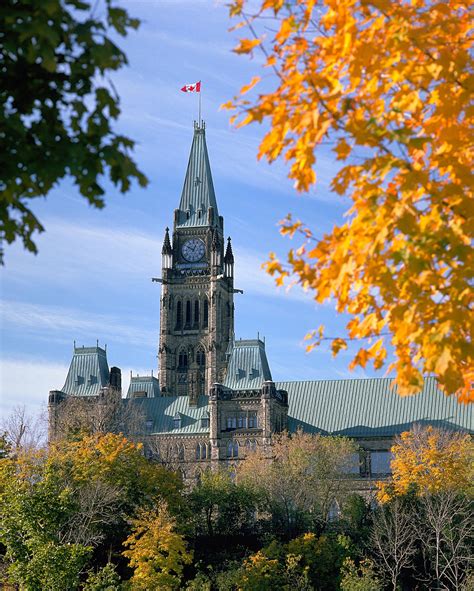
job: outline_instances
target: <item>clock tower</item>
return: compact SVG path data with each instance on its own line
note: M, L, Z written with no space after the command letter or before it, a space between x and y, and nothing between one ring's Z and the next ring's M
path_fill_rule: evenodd
M229 237L225 246L223 217L219 215L213 184L205 137L205 123L194 124L194 136L179 207L175 210L172 234L166 228L162 252L162 280L159 351L159 371L161 391L166 395L187 395L191 404L197 404L199 394L208 394L213 383L224 381L227 364L227 353L234 329L234 313L233 254Z

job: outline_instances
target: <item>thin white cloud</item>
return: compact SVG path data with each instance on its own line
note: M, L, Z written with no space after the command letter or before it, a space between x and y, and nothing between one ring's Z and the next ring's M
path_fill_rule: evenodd
M59 363L42 360L35 357L34 359L24 358L0 358L0 408L2 415L7 416L17 405L24 405L37 412L46 404L49 390L63 387L68 367Z
M7 269L11 279L20 279L42 283L52 281L57 288L61 285L72 289L77 286L87 290L88 284L96 288L104 283L111 292L120 285L119 277L126 277L128 283L138 280L142 282L149 281L153 275L159 275L161 265L160 242L155 236L128 228L124 229L71 223L57 218L48 218L43 221L47 232L38 238L40 256L49 263L35 266L28 260L31 256L21 251L16 257L14 249L8 256L12 256ZM269 257L267 253L234 246L235 256L236 287L252 294L275 298L285 298L302 302L312 302L311 294L298 287L290 289L276 287L272 278L260 266ZM131 317L127 325L112 316L97 315L93 318L89 313L86 317L77 310L53 308L49 311L37 310L34 305L25 312L24 320L20 319L24 312L17 312L16 317L18 322L26 322L28 318L38 319L39 325L65 329L71 320L80 329L89 330L95 327L113 327L113 334L117 329L119 338L141 338L133 327L135 322ZM14 314L14 308L11 303L4 313ZM118 278L116 282L110 280L114 277ZM52 321L47 320L52 314ZM57 249L59 243L63 248Z
M147 343L153 343L156 338L157 330L152 330L139 325L130 315L125 323L114 314L100 314L88 312L84 313L80 309L2 300L0 304L0 310L3 327L21 330L23 335L27 334L41 339L54 340L61 343L70 342L74 339L89 344L94 343L97 337L100 336L101 341L120 342L131 345L142 346Z

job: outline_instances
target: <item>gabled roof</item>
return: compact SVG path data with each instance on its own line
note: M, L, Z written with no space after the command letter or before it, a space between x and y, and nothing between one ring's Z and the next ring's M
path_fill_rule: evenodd
M425 378L423 391L415 396L403 397L399 396L395 387L391 388L394 379L388 378L331 380L290 382L278 382L275 387L288 391L288 425L290 432L294 432L299 428L311 433L336 434L351 437L390 437L410 429L415 424L426 424L445 429L464 430L474 434L474 406L460 404L454 396L446 396L439 390L435 378Z
M74 396L97 396L102 388L108 385L109 381L109 369L107 359L106 351L97 345L96 347L74 347L74 352L65 383L62 389L64 393Z
M127 398L132 398L138 393L144 393L143 397L151 398L160 396L160 389L159 382L157 378L153 376L131 376L130 384L128 390L127 394Z
M234 390L252 390L261 388L264 382L272 379L270 370L265 350L265 343L259 339L252 340L238 340L233 343L233 347L231 351L226 377L223 385Z
M126 403L138 404L143 412L146 421L153 421L149 429L149 434L166 434L166 433L179 435L198 434L209 434L209 427L202 427L202 423L201 419L209 410L209 398L204 395L198 397L198 402L197 406L190 406L188 396L163 396L152 398L138 398L131 400L125 400ZM178 417L181 419L179 428L174 428L174 417Z
M177 227L196 227L209 225L208 218L208 207L214 208L212 226L218 226L218 212L205 137L205 126L203 122L202 125L195 124L193 140L179 207Z

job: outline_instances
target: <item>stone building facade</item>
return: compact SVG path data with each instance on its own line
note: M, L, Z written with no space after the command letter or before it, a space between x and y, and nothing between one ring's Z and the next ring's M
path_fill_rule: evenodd
M160 324L158 351L159 366L158 375L132 376L126 397L122 399L120 370L114 367L109 370L106 351L100 347L76 347L64 386L49 393L50 438L57 436L67 402L75 399L88 400L88 413L93 417L119 397L121 412L116 428L126 432L132 417L141 416L139 435L145 442L148 453L182 472L187 481L192 482L205 470L242 462L251 449L262 447L270 452L273 435L284 430L348 436L360 442L360 453L354 457L352 473L362 487L373 478L379 478L389 471L390 447L396 435L417 423L473 432L473 409L441 394L433 378L427 378L422 391L416 397L399 398L389 378L278 382L273 381L264 343L261 339L236 340L234 334L234 258L230 238L225 239L223 218L219 213L207 150L204 124L196 126L179 206L174 212L172 232L165 230L162 252L162 274L154 280L161 283Z

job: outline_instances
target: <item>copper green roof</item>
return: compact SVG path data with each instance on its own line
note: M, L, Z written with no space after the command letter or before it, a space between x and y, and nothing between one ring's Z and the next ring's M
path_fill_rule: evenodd
M109 369L107 361L106 351L100 347L74 347L74 352L65 383L62 389L65 394L76 396L97 396L102 388L108 385L109 381Z
M128 389L127 398L132 398L138 393L145 393L146 398L151 398L160 396L160 389L159 382L157 378L153 376L131 376L130 384Z
M195 124L194 135L187 169L180 202L177 223L177 227L196 227L209 225L208 217L208 208L213 207L213 220L210 225L218 226L218 211L206 143L204 122L201 127Z
M293 432L300 428L309 433L338 434L350 437L390 437L410 429L415 423L425 425L429 424L439 428L463 430L474 434L474 406L460 404L454 396L446 396L438 388L435 378L426 378L422 392L416 395L408 397L399 396L391 378L375 378L371 379L357 379L287 382L277 382L276 387L287 391L289 405L288 416L289 430Z
M138 404L143 412L144 419L152 422L147 430L149 434L166 434L166 433L178 435L199 434L209 434L209 427L202 427L200 419L208 417L209 408L207 396L199 396L197 406L190 406L188 396L161 396L153 398L138 398L131 400L127 400L126 403ZM181 418L180 427L176 429L174 418L177 414Z
M268 361L266 355L264 342L258 339L252 340L238 340L234 342L231 351L226 377L223 385L234 390L248 390L259 389L265 381L272 379Z

